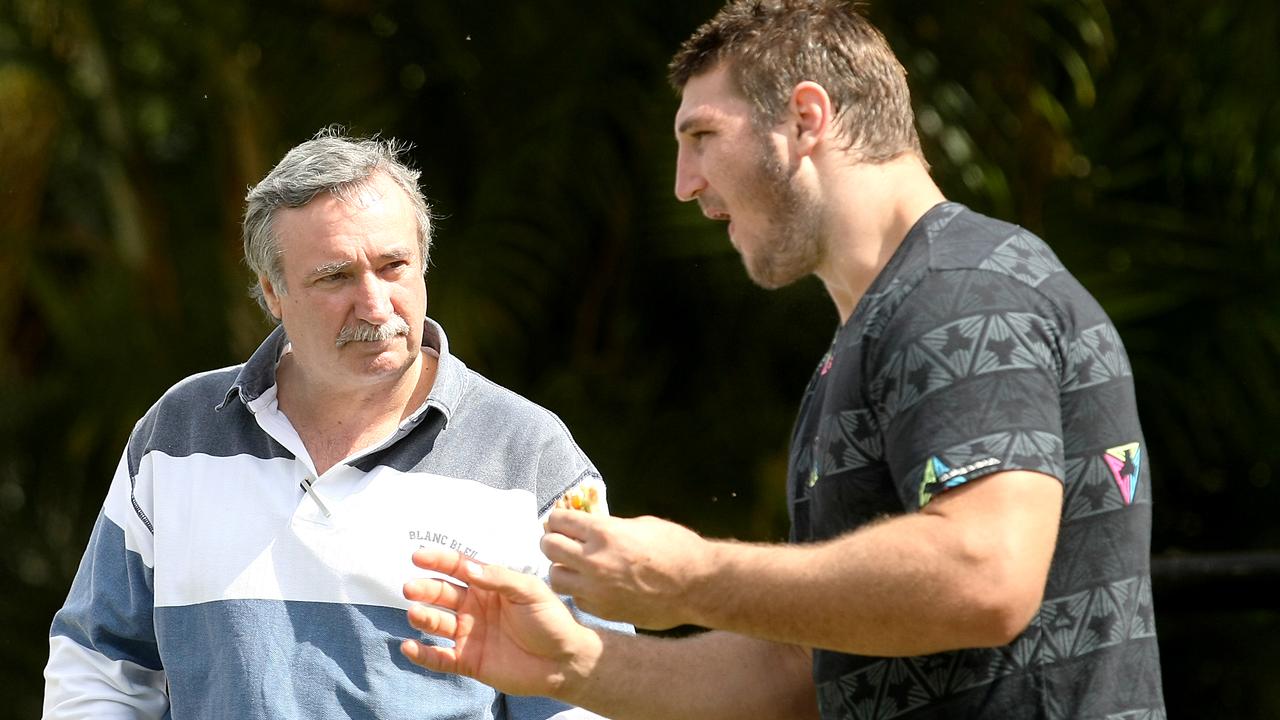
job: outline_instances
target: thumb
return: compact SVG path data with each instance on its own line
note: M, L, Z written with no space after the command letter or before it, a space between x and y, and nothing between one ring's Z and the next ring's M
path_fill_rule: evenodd
M471 560L461 562L459 578L473 587L497 592L513 602L529 604L555 596L541 579L534 576L512 570L500 565L486 564Z

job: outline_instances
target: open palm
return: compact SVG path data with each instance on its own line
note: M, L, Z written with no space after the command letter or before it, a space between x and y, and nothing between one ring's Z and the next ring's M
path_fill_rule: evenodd
M540 579L496 566L480 565L452 551L424 549L415 552L414 563L424 569L438 572L468 583L466 589L443 579L427 578L410 581L404 588L405 597L417 603L407 612L411 626L427 634L453 641L453 648L434 646L406 639L401 649L410 660L430 670L465 675L513 695L563 696L567 680L578 673L574 662L596 638L595 633L579 624L561 600Z

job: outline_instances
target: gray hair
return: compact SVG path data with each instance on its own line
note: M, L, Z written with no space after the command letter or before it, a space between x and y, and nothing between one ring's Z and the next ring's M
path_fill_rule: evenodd
M262 180L248 191L242 228L245 262L257 277L266 276L280 294L287 292L283 272L280 245L272 223L279 208L298 208L306 205L324 191L344 200L350 200L378 174L384 175L396 183L407 195L415 213L419 247L424 273L429 264L432 224L431 210L418 185L419 172L400 159L411 146L392 139L346 137L340 126L331 126L321 130L311 139L292 148ZM260 282L256 282L249 291L268 315L272 315L267 307Z

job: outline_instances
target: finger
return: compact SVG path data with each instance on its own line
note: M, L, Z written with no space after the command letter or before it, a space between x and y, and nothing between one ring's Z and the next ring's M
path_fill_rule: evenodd
M407 617L410 625L416 629L426 634L453 640L457 636L459 624L457 616L450 612L438 608L420 604L414 604L407 610Z
M571 568L558 564L552 564L549 573L550 588L557 593L574 597L575 602L579 602L579 596L585 589L584 582L581 574Z
M555 532L550 532L542 536L540 543L540 548L546 557L554 563L566 564L574 567L579 566L584 554L584 548L581 542L565 535Z
M601 523L608 519L604 516L583 512L559 509L552 511L548 518L546 526L549 532L559 533L575 540L582 542L586 540L590 533L599 527Z
M465 598L466 590L450 582L444 580L431 578L422 578L406 582L403 587L403 594L406 599L454 610L458 609Z
M469 558L455 551L442 548L423 546L414 551L412 558L414 564L418 567L462 579L465 572L466 563L470 562Z
M497 592L510 601L521 604L530 604L555 596L540 578L503 567L499 565L486 565L467 560L460 569L461 577L473 588Z
M510 600L523 603L530 603L546 599L544 595L550 595L550 591L539 578L511 570L498 565L487 565L471 559L457 552L434 548L419 548L413 555L413 563L422 569L443 573L464 582L473 587L499 592ZM438 592L443 600L447 601L451 596L448 588L424 588L414 585L414 592L424 589L428 592ZM448 585L445 581L426 579L426 583L439 582ZM412 581L404 587L407 593L410 589L409 585L420 581ZM422 598L405 595L410 599L418 600ZM448 606L446 602L434 602L444 606Z
M621 619L619 618L608 618L600 612L590 595L590 585L587 579L579 573L563 566L553 565L550 570L548 579L550 588L558 594L570 596L574 605L579 610L588 614L607 619Z
M402 642L400 648L403 655L413 663L432 671L453 674L461 671L456 652L453 648L443 648L419 642L408 638Z

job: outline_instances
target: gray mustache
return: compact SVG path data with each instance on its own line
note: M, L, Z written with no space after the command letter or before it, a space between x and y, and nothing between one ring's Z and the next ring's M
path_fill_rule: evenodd
M410 328L404 319L397 315L386 323L379 325L375 325L359 320L355 325L342 328L337 337L335 343L336 347L340 348L351 342L370 342L383 341L399 336L409 334Z

